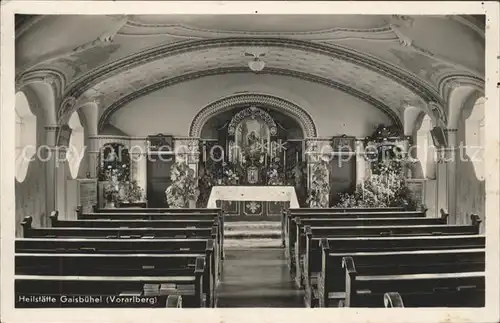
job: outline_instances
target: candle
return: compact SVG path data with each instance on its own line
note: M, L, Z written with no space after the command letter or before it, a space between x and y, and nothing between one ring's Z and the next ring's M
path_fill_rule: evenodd
M299 162L299 153L297 150L296 155L296 164L300 163Z

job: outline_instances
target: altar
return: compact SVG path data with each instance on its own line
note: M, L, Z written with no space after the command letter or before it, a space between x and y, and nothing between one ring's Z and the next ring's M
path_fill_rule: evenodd
M217 201L220 201L220 206L223 210L226 216L248 220L263 220L281 215L282 209L285 204L289 203L290 208L300 208L294 187L290 186L214 186L211 191L207 206L207 208L213 208L217 207Z

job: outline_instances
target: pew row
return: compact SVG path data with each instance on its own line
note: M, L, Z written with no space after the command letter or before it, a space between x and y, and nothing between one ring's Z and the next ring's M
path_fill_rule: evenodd
M53 298L55 302L43 302L42 307L75 307L75 303L82 307L167 307L167 297L171 295L182 295L184 307L205 307L203 296L203 282L204 260L200 257L196 262L196 267L182 276L173 275L157 276L70 276L44 275L15 275L16 307L40 307L40 302L30 302L31 299L44 296L45 299ZM78 302L80 298L87 298L82 302ZM77 300L69 303L68 299Z
M282 245L288 248L293 248L293 243L289 243L290 235L296 233L296 223L297 219L303 220L310 219L324 219L347 218L351 219L360 218L411 218L416 217L421 218L425 218L426 210L413 211L397 210L384 211L384 208L362 209L353 208L348 211L339 212L340 209L335 212L326 211L332 209L323 209L319 208L317 209L291 209L283 213L282 230ZM285 256L293 255L293 251ZM366 210L364 211L358 211L360 210Z
M367 267L371 275L392 275L428 273L449 273L471 271L484 271L485 265L485 248L460 249L450 248L449 249L431 250L364 252L330 252L327 257L323 259L323 267L318 279L319 307L329 307L336 306L337 302L345 300L346 286L346 261L350 267L362 273ZM376 301L381 303L382 297Z
M222 260L224 257L224 218L221 211L218 209L161 209L167 212L154 212L159 209L152 209L151 213L148 209L133 209L131 213L129 208L125 209L105 209L111 211L100 213L84 213L77 210L78 220L122 220L127 221L138 220L149 221L182 220L201 221L212 220L217 224L219 236L219 241ZM210 210L208 211L198 211L200 210Z
M145 212L152 213L202 213L200 214L207 213L217 213L221 214L222 210L219 208L182 208L178 209L168 208L144 208L140 207L114 208L99 208L96 204L93 207L93 212L98 213L120 213L123 211L130 213L141 213ZM77 209L77 213L83 211L82 207L78 205Z
M441 218L414 217L396 218L391 217L369 218L348 217L344 218L305 218L297 217L291 221L295 230L288 233L288 242L286 249L288 265L291 273L295 271L296 262L295 255L304 253L303 249L305 245L305 233L304 228L305 226L316 227L342 227L371 226L404 225L443 225L447 223L448 214L443 212Z
M388 226L340 227L335 227L329 228L325 227L315 228L308 226L304 227L306 238L306 244L304 248L300 246L296 247L295 261L296 265L296 282L299 287L306 286L307 288L312 273L316 273L320 271L319 262L321 256L320 241L322 238L351 237L403 236L418 237L433 235L475 235L479 234L479 226L481 221L477 215L472 215L472 225L435 225L395 226ZM315 257L316 263L313 262ZM298 253L303 250L303 253Z
M217 236L218 245L220 250L221 258L223 257L223 242L224 238L223 227L216 214L209 216L197 216L183 215L179 217L172 218L169 216L162 217L161 219L135 219L121 218L120 214L115 214L109 218L106 217L102 219L95 217L95 219L60 220L58 211L53 211L50 216L51 226L55 228L69 228L73 227L90 228L185 228L189 229L194 228L204 228L217 227ZM31 219L26 219L27 222L31 223Z
M209 307L213 307L214 293L213 277L210 271L212 265L206 262L211 260L202 254L98 254L81 253L75 254L64 253L60 254L54 253L17 253L15 257L15 275L27 278L34 277L38 280L38 276L49 277L82 277L87 281L91 281L95 277L112 277L128 279L130 277L165 277L163 284L169 284L167 288L163 289L162 296L173 295L184 295L189 307L199 307L205 304ZM129 294L133 291L135 296L141 297L145 296L154 296L150 288L130 290L123 290L119 292ZM186 279L186 277L194 277L195 272L202 272L201 286L196 286L199 280ZM98 293L94 295L117 295L103 289L104 294ZM69 295L67 290L62 290L61 295ZM198 303L200 299L198 293L202 293L202 303ZM71 294L78 295L78 291L70 290ZM49 290L49 295L53 295L54 290ZM154 304L163 307L166 303ZM40 295L46 290L39 290Z
M149 255L147 256L159 255L164 256L164 260L186 257L204 257L206 265L204 273L204 290L207 294L207 305L213 305L215 300L215 288L220 278L220 267L219 262L214 251L214 240L198 239L149 239L145 240L141 239L69 239L29 238L18 238L15 242L15 249L16 255L51 254L59 255L63 254L76 255L81 255L82 258L91 255L118 255L126 258L121 259L141 259L146 262L145 266L149 266L147 262L154 261L137 255ZM124 268L131 270L139 265L124 264ZM110 256L114 259L118 256Z
M410 263L404 268L388 268L381 272L380 268L360 265L350 257L344 257L343 262L346 269L345 300L343 307L385 307L383 295L388 292L397 292L401 295L407 295L411 303L420 305L424 307L483 307L485 302L485 280L484 263L455 263L434 265L437 267L435 272L420 273L422 266L412 267Z
M337 302L345 297L344 290L340 289L344 287L345 275L342 265L343 257L355 255L365 255L371 253L375 255L394 252L407 253L411 254L412 251L426 251L430 253L433 251L452 250L450 253L471 249L475 259L482 259L477 254L477 249L484 253L485 243L485 235L464 235L452 236L446 235L444 236L422 236L417 239L414 237L361 237L339 238L323 238L321 241L322 255L319 259L313 258L310 267L314 271L320 265L320 271L316 276L314 272L310 279L309 286L306 287L306 304L312 307L321 306L319 307L335 306Z

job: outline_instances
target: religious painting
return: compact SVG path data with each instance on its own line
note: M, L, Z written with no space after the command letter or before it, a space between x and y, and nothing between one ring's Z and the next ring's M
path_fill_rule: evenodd
M270 136L269 126L264 122L258 119L249 118L242 121L237 127L235 133L235 149L240 152L240 154L236 153L232 156L241 162L241 153L247 153L254 154L258 152L267 152L269 146Z

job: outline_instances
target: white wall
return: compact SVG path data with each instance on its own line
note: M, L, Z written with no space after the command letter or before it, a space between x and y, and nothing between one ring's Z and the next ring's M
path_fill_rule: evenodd
M357 136L366 136L372 133L376 124L382 123L389 124L390 120L388 116L364 101L338 90L322 85L287 76L259 75L245 73L206 77L191 81L178 84L149 94L131 102L115 113L111 118L111 124L131 136L145 136L158 133L171 134L175 136L188 136L191 123L197 112L210 103L238 92L249 92L273 95L283 98L305 109L313 118L317 128L318 136L331 136L345 134Z

